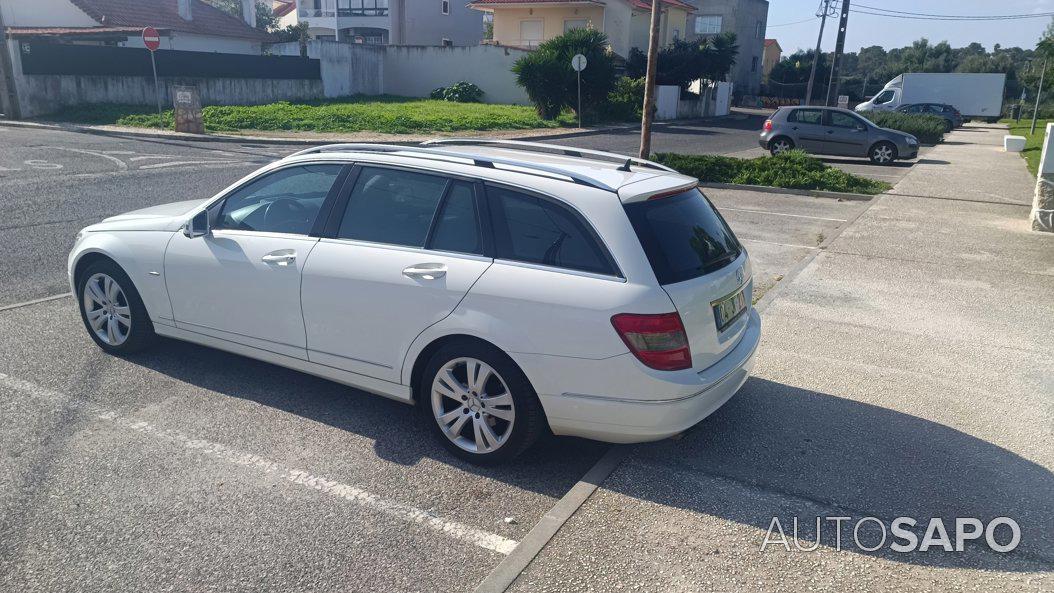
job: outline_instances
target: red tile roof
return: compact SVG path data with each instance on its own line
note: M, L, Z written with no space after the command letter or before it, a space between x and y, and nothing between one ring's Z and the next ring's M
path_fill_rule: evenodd
M776 39L765 39L764 42L764 46L767 47L774 45L779 45Z
M192 4L192 19L188 21L181 18L178 12L177 0L68 0L74 5L105 27L134 27L141 28L146 26L202 35L243 38L260 41L273 41L273 37L262 30L251 27L240 19L224 12L200 0L190 0Z
M273 15L277 18L283 17L296 9L296 4L294 0L277 0L280 6L272 8Z

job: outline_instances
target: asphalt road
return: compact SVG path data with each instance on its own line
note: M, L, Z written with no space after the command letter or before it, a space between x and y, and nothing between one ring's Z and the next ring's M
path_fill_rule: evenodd
M468 591L477 585L601 456L607 446L579 439L553 439L505 467L481 469L459 462L434 443L410 408L306 375L202 347L164 340L149 353L125 359L105 355L89 341L70 297L10 308L13 304L67 292L65 259L77 229L112 214L165 202L210 196L255 168L296 148L120 138L0 127L0 207L4 213L0 256L0 528L0 590L52 591L70 588L97 591L146 590L303 590ZM868 203L717 190L708 192L752 254L759 294L768 290L856 218ZM635 470L650 463L646 455L632 465Z

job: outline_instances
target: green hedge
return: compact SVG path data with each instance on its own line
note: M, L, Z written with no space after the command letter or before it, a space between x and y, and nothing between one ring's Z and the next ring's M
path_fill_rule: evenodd
M918 114L908 114L896 112L879 112L875 111L860 114L880 127L901 131L916 136L921 143L930 144L936 144L942 141L946 126L946 120L938 116Z
M808 189L852 193L875 194L888 190L891 186L887 183L853 175L829 166L799 150L794 150L772 157L768 156L751 159L712 155L688 155L672 153L660 153L654 156L656 161L687 175L699 178L703 182L756 185L797 189Z

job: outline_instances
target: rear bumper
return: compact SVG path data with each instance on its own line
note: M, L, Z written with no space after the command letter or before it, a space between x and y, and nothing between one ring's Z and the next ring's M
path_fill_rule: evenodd
M614 397L568 393L557 395L539 395L551 428L555 434L575 436L616 443L629 443L659 440L679 433L696 424L714 412L737 392L749 376L760 339L761 322L757 312L751 308L744 333L736 347L718 362L705 370L694 374L691 385L678 381L665 382L655 379L647 394L642 393L642 398ZM654 399L656 392L676 395ZM622 360L624 366L630 361Z

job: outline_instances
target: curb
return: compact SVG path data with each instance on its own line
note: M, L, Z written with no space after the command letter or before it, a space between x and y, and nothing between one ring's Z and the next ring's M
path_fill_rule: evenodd
M420 140L404 140L386 139L382 140L299 138L291 138L222 134L197 134L168 131L162 132L144 128L129 128L93 126L67 123L50 123L0 119L0 127L13 127L54 130L114 137L131 137L209 142L254 143L284 145L307 145L314 146L344 142L382 142L388 144L418 144ZM556 132L544 134L507 136L508 140L548 140L619 132L637 129L640 124L629 124L618 126L592 128L576 131ZM721 118L702 118L702 120L671 120L655 123L655 127L682 124L687 122Z
M787 194L853 201L870 201L880 194L875 195L814 190L808 190L752 185L709 182L700 182L698 186L706 188L723 189L744 190L764 193Z

